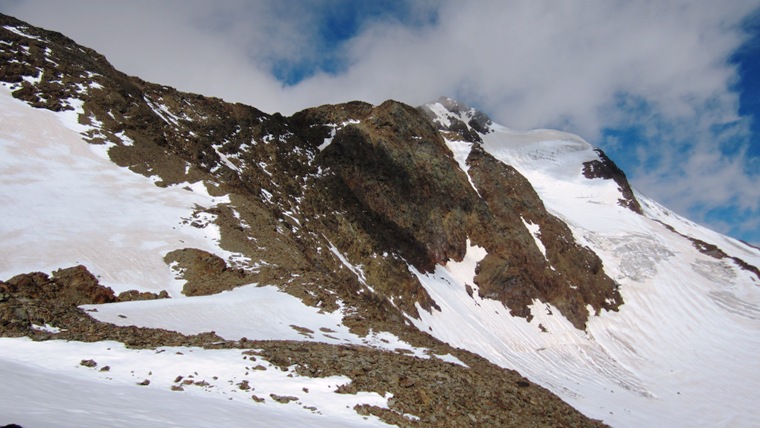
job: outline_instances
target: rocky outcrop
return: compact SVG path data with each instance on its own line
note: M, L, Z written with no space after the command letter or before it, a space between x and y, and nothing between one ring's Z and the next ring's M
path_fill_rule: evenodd
M71 322L66 320L81 318L79 305L98 304L138 300L149 300L168 297L166 290L158 294L133 290L127 291L115 296L113 290L100 284L97 278L83 265L56 270L50 275L40 272L17 275L5 281L0 281L0 336L21 336L31 334L36 335L60 329Z
M5 292L23 299L34 300L55 300L64 305L71 305L96 304L113 302L118 301L111 289L100 285L96 277L89 272L86 267L79 265L74 267L56 270L52 273L52 277L40 272L18 275L0 284L0 288Z
M596 178L607 179L612 179L618 185L618 189L621 193L623 197L618 200L619 205L627 208L639 214L643 214L642 209L632 190L624 172L600 149L596 147L595 151L600 159L586 162L583 165L583 173L586 178L592 179Z
M0 337L16 337L27 336L35 340L44 340L55 339L91 342L105 340L115 340L133 347L181 346L210 346L215 343L224 343L223 339L212 333L187 336L166 330L131 327L120 327L96 321L77 305L111 302L117 301L110 288L100 285L95 277L82 265L56 271L52 277L44 273L36 272L18 275L5 281L0 281Z
M182 291L187 296L197 296L215 294L242 285L252 282L244 270L230 268L222 258L206 251L190 248L169 252L164 258L167 264L175 266L175 271L179 274L178 279L187 280Z
M528 307L534 299L553 304L579 329L584 329L588 316L585 305L591 305L595 311L616 309L622 302L616 283L604 273L601 260L590 250L577 244L568 226L548 212L537 194L526 179L513 168L498 161L480 147L475 145L467 160L472 178L488 208L482 221L484 235L476 235L476 242L488 250L488 255L478 266L475 280L481 296L500 300L517 316L531 317ZM524 222L539 226L540 237L533 237L525 227ZM539 238L545 249L543 256L534 240Z
M128 301L155 300L160 299L169 298L168 292L164 290L158 293L134 290L129 290L121 293L117 296L117 300L121 302Z

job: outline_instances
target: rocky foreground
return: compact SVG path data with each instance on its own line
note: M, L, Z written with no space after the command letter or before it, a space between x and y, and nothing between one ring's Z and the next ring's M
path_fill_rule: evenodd
M499 426L529 427L590 426L606 426L602 423L590 420L546 390L530 382L514 371L502 369L471 353L451 348L423 334L410 334L407 338L415 338L418 345L427 347L437 353L452 353L469 367L465 367L434 358L421 359L398 352L389 352L367 347L331 345L322 343L283 341L224 340L212 332L190 336L160 329L116 326L96 321L76 305L114 302L132 295L128 292L116 297L109 288L99 285L97 279L81 265L54 272L52 276L40 272L19 275L0 283L0 336L9 337L27 336L35 340L63 340L88 342L108 340L118 341L135 348L159 348L163 346L185 346L212 349L240 349L242 356L262 359L284 369L295 366L297 375L312 377L344 375L352 381L337 388L335 393L348 394L364 391L393 394L388 409L372 406L364 406L354 409L361 414L372 414L391 424L426 427ZM187 386L187 379L180 379L174 389L178 391ZM419 421L410 422L403 414L419 415ZM40 327L45 325L57 327L55 333ZM83 365L97 366L97 362L84 360ZM264 398L251 394L254 400ZM287 397L275 397L288 402Z

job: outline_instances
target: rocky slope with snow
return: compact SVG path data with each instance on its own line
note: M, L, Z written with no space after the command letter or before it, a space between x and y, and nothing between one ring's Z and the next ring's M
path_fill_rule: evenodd
M0 229L0 354L3 366L2 423L46 423L70 416L73 425L132 424L137 420L163 425L215 418L237 427L267 420L269 425L532 426L597 426L558 397L588 416L614 426L728 424L751 426L759 422L752 385L759 380L752 358L760 349L760 250L696 226L635 192L611 160L578 137L555 131L516 132L493 123L485 114L446 98L415 109L392 100L376 106L360 102L317 107L286 117L149 83L114 70L102 56L64 37L0 15L0 199L4 207ZM142 410L129 412L104 398L102 406L66 401L67 383L95 395L124 394ZM34 415L23 401L36 394L47 394L47 407ZM152 406L158 399L184 415L174 418Z

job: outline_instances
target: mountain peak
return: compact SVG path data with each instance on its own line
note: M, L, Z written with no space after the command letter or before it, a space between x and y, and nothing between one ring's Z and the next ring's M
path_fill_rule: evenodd
M482 135L490 132L491 119L484 113L463 103L448 97L440 97L438 100L427 103L419 107L420 111L437 126L439 130L457 134L461 139L471 142L482 142Z

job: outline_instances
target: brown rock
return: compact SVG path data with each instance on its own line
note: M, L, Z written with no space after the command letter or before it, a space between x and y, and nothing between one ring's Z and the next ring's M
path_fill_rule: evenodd
M279 403L286 404L292 401L297 401L299 397L291 396L283 396L275 394L270 394L270 397L274 400Z
M97 366L97 364L94 360L90 359L86 360L82 360L80 363L81 367L82 366L93 368Z

